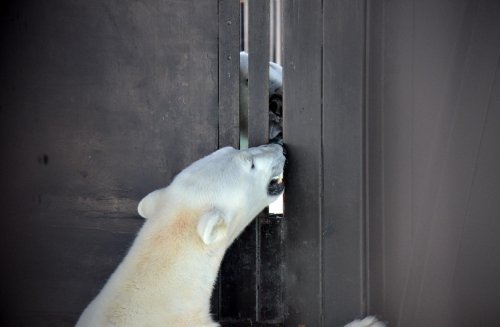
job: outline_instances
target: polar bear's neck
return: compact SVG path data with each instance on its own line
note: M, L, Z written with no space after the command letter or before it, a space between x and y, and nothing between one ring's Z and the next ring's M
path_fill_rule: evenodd
M105 300L107 315L106 320L116 321L120 326L120 321L136 321L143 325L145 320L157 319L151 323L168 326L191 326L207 324L212 321L209 314L210 298L219 267L225 250L224 245L217 249L208 249L196 232L196 225L198 214L195 212L178 210L166 219L151 219L146 221L131 249L111 278L102 295ZM152 317L160 313L161 317Z

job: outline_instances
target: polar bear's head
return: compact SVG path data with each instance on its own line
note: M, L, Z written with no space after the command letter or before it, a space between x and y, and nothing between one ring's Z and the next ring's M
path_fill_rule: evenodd
M186 208L199 213L197 220L197 232L205 244L212 244L224 238L231 242L257 214L276 199L284 191L283 176L283 171L285 160L282 147L276 143L263 146L240 150L229 147L223 148L195 162L179 173L168 187L153 192L148 195L139 203L138 212L144 218L161 218L174 208Z

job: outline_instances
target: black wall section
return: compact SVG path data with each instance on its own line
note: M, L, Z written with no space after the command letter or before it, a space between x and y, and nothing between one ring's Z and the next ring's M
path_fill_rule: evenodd
M41 3L5 1L1 4L0 118L1 148L4 154L1 166L1 206L5 218L0 241L2 259L5 263L1 273L2 326L72 326L83 309L97 293L125 254L143 221L136 213L137 202L150 191L164 186L187 164L223 145L238 146L239 17L240 1L52 1ZM226 256L212 302L214 316L229 325L276 324L283 321L282 290L282 219L260 215L258 223L251 224ZM250 67L251 72L261 74L251 88L253 102L265 100L267 87L258 80L267 81L268 58L258 50L268 48L268 35L260 33L269 14L269 6L258 8L259 16L253 35L256 53ZM252 108L252 144L266 143L267 135L267 107L259 105Z
M324 196L322 213L323 261L324 277L323 306L324 326L341 326L361 314L365 309L366 286L365 281L365 176L365 104L364 100L365 84L365 28L366 8L365 1L344 0L338 1L324 2L323 65L323 188Z
M217 97L218 69L218 30L217 3L213 1L52 1L2 1L0 9L1 28L0 93L1 191L2 225L0 229L2 326L71 326L85 306L95 295L126 252L142 222L136 212L137 201L150 191L166 185L186 164L218 148L218 102Z
M364 94L365 80L365 29L366 9L364 1L296 1L284 3L284 75L285 141L290 153L285 203L287 228L286 249L287 278L285 303L288 309L286 326L340 326L361 315L365 304L365 245L364 240L365 210L365 141L364 137L365 111Z

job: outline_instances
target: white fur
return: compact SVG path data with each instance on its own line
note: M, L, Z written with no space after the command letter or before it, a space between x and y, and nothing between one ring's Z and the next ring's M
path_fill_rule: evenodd
M223 148L194 163L179 174L168 187L151 193L140 202L138 208L139 214L147 219L128 253L97 297L87 307L77 323L77 327L138 326L144 327L151 326L200 327L219 326L212 319L209 312L210 297L220 263L227 248L255 216L278 197L268 195L267 186L272 178L283 172L284 159L281 147L276 144L243 150L236 150L232 148Z
M348 324L343 327L385 327L386 325L382 322L378 320L374 317L373 316L369 316L365 318L360 320L355 320Z

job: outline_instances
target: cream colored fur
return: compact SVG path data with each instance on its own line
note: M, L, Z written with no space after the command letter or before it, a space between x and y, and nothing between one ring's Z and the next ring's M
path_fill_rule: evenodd
M272 178L282 174L285 159L280 145L269 145L243 150L224 148L194 163L179 174L168 187L152 192L141 201L138 207L139 214L147 219L127 255L98 295L85 310L77 323L77 327L105 327L109 326L132 327L200 327L219 326L212 319L209 312L210 296L223 255L232 242L258 213L278 197L268 194L268 186Z

